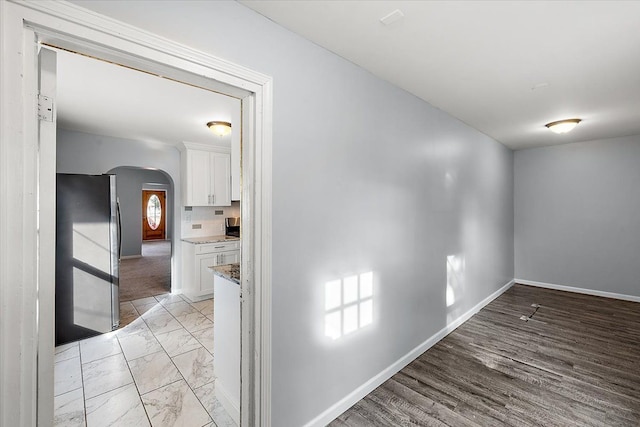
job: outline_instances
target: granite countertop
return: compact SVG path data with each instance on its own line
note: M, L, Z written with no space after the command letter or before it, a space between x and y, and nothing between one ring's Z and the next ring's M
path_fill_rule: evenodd
M238 263L224 265L214 266L207 267L213 274L226 279L230 281L239 285L240 283L240 264Z
M182 241L194 244L198 244L215 243L230 241L238 241L239 237L228 236L222 235L216 236L209 236L201 237L187 238L183 238Z

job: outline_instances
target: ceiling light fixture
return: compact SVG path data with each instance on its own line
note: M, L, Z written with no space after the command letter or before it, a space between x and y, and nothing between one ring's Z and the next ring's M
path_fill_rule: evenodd
M581 119L576 118L572 119L568 119L557 121L552 122L545 125L548 129L555 133L560 134L566 133L574 129L577 125L577 124L581 122Z
M224 121L212 121L207 123L207 127L214 133L220 137L228 135L231 131L231 123Z

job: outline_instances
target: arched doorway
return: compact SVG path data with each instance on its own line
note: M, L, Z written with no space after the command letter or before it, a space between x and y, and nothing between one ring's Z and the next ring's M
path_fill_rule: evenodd
M171 264L173 229L173 214L174 194L172 180L166 172L160 170L126 166L110 169L107 173L116 175L116 186L121 219L122 237L122 253L120 265L120 280L121 326L130 322L125 303L171 292Z

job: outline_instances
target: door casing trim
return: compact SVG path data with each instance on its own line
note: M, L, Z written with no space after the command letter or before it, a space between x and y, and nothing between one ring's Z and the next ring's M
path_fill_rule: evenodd
M0 208L0 230L4 233L0 243L0 344L2 348L0 368L0 425L52 425L53 374L39 370L38 357L52 351L53 342L44 342L43 328L53 327L38 319L38 304L54 304L42 291L54 287L54 273L51 263L51 230L38 223L38 211L52 206L39 206L38 179L42 170L51 171L51 159L45 158L40 150L34 99L37 91L37 42L49 44L131 67L239 98L243 106L242 263L242 340L243 354L241 368L243 383L241 396L242 426L271 424L271 257L272 85L271 77L63 1L26 1L9 0L0 2L3 62L0 68L0 188L6 197Z

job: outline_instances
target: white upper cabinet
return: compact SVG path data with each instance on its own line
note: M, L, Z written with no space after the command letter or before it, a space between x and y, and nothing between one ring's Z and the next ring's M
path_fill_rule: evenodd
M181 163L183 187L183 206L231 206L231 156L229 148L208 146L204 144L183 143L181 150Z
M231 166L230 161L231 157L229 153L222 153L212 152L210 156L211 171L210 176L210 184L212 199L211 204L214 206L231 206Z
M205 151L197 150L188 150L182 153L183 157L186 153L187 159L185 163L186 169L182 175L186 175L183 179L183 183L186 183L186 191L183 193L185 206L204 206L209 205L210 197L210 153Z

